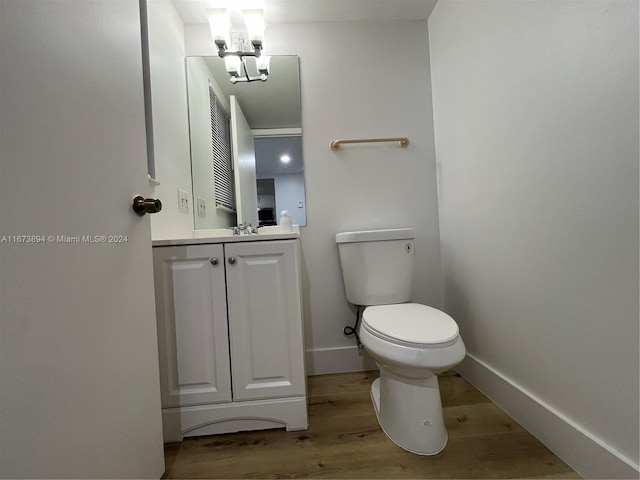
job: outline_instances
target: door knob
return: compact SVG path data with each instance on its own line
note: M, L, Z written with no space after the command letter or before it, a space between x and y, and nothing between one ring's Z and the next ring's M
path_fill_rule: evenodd
M215 257L214 257L210 259L210 262L212 266L217 267L219 263L218 259Z
M236 261L235 257L231 257L228 259L228 263L232 265L236 263Z
M134 212L141 216L145 215L147 213L156 213L162 210L162 204L159 199L145 198L141 196L136 196L133 200L132 208Z

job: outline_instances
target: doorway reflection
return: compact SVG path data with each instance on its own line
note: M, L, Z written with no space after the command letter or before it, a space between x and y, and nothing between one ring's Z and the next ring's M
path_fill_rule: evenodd
M254 138L254 142L256 161L256 172L258 199L258 209L259 221L261 225L272 225L279 224L280 211L288 210L293 224L306 225L306 211L304 185L304 169L302 159L302 145L301 136L297 135L288 136L266 136Z

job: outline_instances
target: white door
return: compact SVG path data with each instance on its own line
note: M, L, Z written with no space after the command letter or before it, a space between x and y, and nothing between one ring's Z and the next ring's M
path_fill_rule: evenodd
M129 478L160 477L164 469L149 217L139 217L130 210L133 196L148 193L139 8L138 0L1 0L0 5L0 251L1 272L0 287L0 475L5 478Z
M227 310L223 245L196 245L181 247L159 247L154 249L154 262L160 362L162 401L163 408L232 401L231 389Z
M287 396L304 395L305 390L300 283L297 244L295 240L286 241L231 243L225 245L228 307L231 353L233 391L234 401Z
M238 214L237 220L239 224L244 222L257 226L258 224L256 171L253 134L235 96L230 95L232 151L235 173L236 203Z

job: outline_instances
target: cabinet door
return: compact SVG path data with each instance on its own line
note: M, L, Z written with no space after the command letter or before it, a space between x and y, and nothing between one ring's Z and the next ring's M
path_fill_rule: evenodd
M198 245L175 247L154 247L154 263L161 383L162 407L170 407L231 401L231 393L224 265L224 251L222 245Z
M234 401L286 396L305 395L305 381L299 265L297 240L225 244L228 304Z

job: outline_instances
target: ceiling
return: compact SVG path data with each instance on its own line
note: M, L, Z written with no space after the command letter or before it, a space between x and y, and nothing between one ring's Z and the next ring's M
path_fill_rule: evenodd
M313 22L363 21L416 20L426 21L438 0L264 0L258 3L264 4L265 17L268 23ZM217 6L226 3L222 0L172 0L174 6L186 24L207 24L205 8Z
M259 137L254 139L256 158L256 174L257 178L271 178L277 175L296 173L304 173L302 154L302 144L300 136L285 136L283 137ZM282 163L280 158L284 153L290 157L290 162L286 164Z

